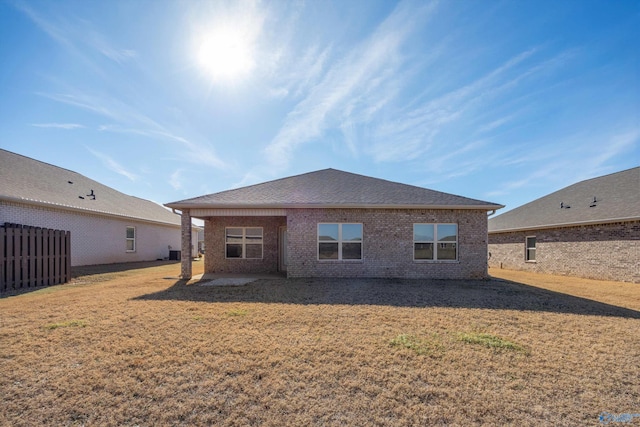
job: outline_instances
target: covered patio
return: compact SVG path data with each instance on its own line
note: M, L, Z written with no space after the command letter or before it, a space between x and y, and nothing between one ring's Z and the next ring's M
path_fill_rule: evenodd
M191 222L194 217L204 221L205 261L205 273L211 278L253 277L264 275L271 276L286 276L287 268L287 218L285 209L213 209L201 208L191 209L185 208L181 210L182 226L181 278L186 280L195 279L192 274L192 259L190 255L191 239Z

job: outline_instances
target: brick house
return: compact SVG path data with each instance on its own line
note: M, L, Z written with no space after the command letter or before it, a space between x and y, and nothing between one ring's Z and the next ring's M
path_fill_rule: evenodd
M4 150L0 149L0 224L9 223L71 231L71 266L155 260L169 258L170 250L180 251L181 247L181 226L180 217L156 203L121 193L75 172Z
M205 273L247 273L286 272L287 277L383 277L406 278L483 278L487 276L487 213L504 206L450 194L331 169L318 171L236 189L166 204L170 208L181 210L183 222L183 245L188 245L191 217L203 219L206 251ZM183 256L182 277L191 278L191 262Z
M579 277L640 283L640 166L627 170L579 182L505 213L489 219L489 237L490 267L575 276Z

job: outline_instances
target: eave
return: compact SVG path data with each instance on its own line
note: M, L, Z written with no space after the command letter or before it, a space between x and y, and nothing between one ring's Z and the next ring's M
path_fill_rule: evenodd
M3 195L0 195L0 201L4 201L12 203L31 205L35 206L68 211L78 213L92 214L122 219L134 220L136 221L160 225L176 227L180 227L180 223L173 223L164 221L152 220L129 215L120 214L111 212L94 209L80 208L74 206L66 205L43 201Z
M602 224L608 224L622 222L640 221L640 217L627 217L623 218L616 218L580 221L565 223L552 224L529 226L495 230L489 230L487 234L496 234L513 232L524 231L532 231L545 229L562 228Z
M164 206L174 209L182 210L186 209L193 210L266 210L270 209L274 210L293 209L391 209L456 210L473 210L492 211L504 208L504 205L497 205L493 204L487 205L427 205L405 204L356 204L352 203L346 204L249 204L217 204L195 203L167 203Z

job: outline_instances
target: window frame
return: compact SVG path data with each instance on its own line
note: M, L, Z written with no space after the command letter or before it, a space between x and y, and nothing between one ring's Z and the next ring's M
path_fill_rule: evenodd
M225 226L224 241L224 251L225 259L234 260L264 260L264 227L258 226ZM246 249L247 245L257 245L258 243L247 239L247 229L260 229L260 257L247 257L247 251ZM241 242L227 242L229 228L230 229L242 229L242 235ZM234 245L241 245L241 252L242 256L238 257L228 257L228 247L229 244Z
M362 262L364 259L364 227L363 223L349 222L322 222L317 223L316 232L316 243L317 261L322 262ZM338 258L334 259L320 258L320 243L336 243L338 246ZM320 227L323 225L338 225L338 240L320 240ZM347 240L343 240L343 225L359 225L361 230L360 239L359 241ZM343 243L358 244L360 245L360 258L351 258L343 259Z
M126 226L125 229L125 249L127 253L135 253L136 251L137 244L136 243L137 231L135 226ZM129 231L129 230L133 230L133 237L128 237ZM130 242L132 242L133 249L128 249L128 244Z
M413 223L412 230L412 251L413 261L421 263L423 262L430 263L444 263L448 262L451 263L459 261L459 227L458 223ZM455 226L455 241L439 241L438 236L438 226L442 225L450 225ZM416 234L415 225L424 225L433 226L433 240L415 240ZM433 244L433 258L431 259L416 258L416 244ZM438 249L445 249L441 246L452 243L455 245L455 259L438 259Z
M525 262L530 263L536 263L537 261L537 239L535 235L531 236L525 236L525 251L524 255L525 259ZM533 239L533 245L531 248L529 245L530 239ZM533 252L533 258L530 257L530 252L528 252L532 250Z

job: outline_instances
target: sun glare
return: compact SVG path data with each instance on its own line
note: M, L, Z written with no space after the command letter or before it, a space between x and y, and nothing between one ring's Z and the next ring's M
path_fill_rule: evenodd
M212 29L202 34L198 42L196 57L198 65L203 72L215 82L238 80L250 74L255 65L253 54L253 41L251 35L239 28L229 26Z

